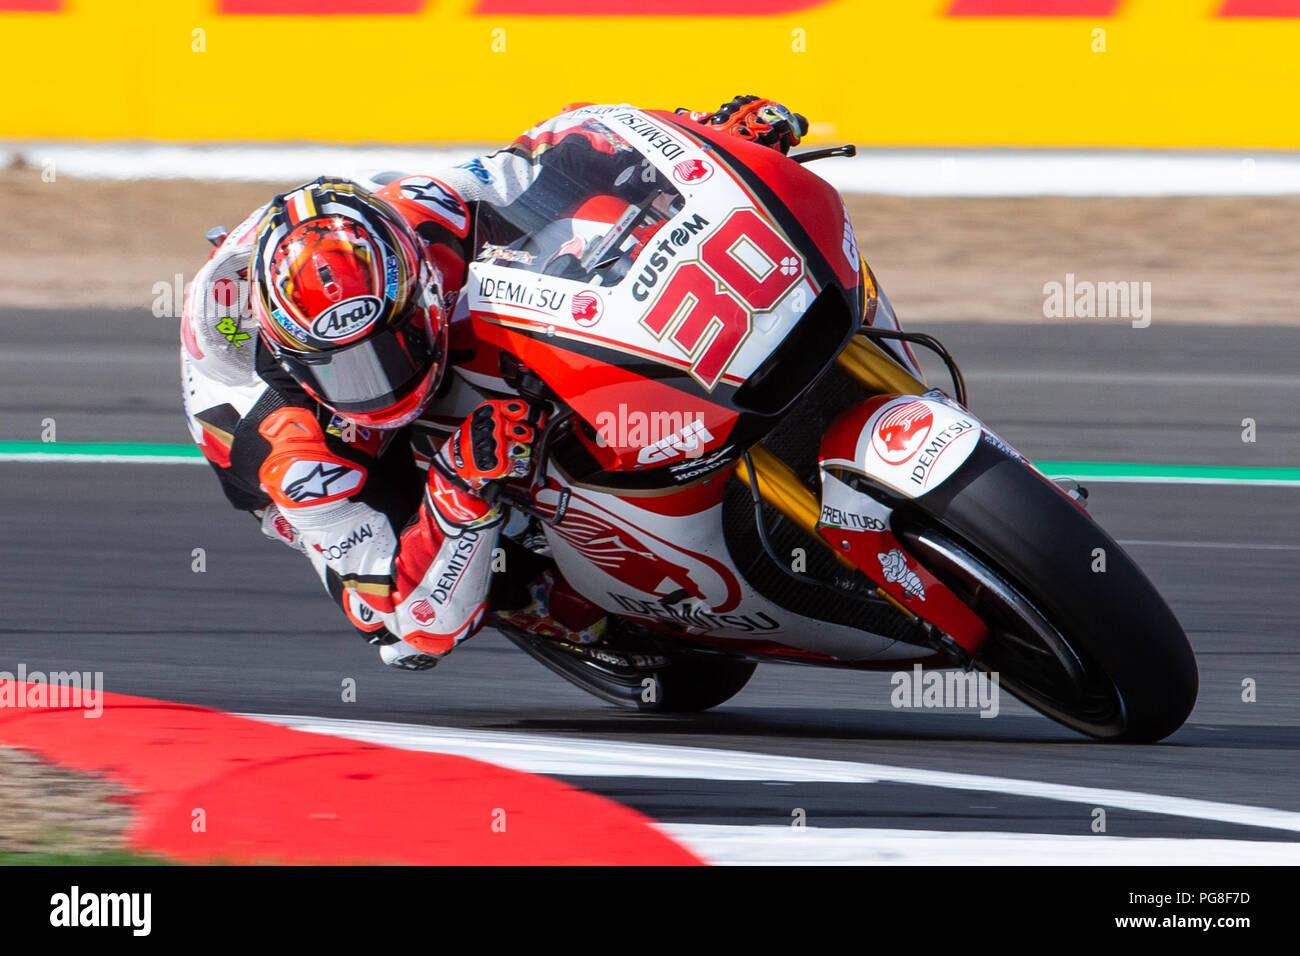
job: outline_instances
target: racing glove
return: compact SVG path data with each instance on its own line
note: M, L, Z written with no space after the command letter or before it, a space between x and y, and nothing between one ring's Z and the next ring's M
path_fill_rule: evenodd
M499 520L502 511L496 501L500 480L527 475L530 467L534 434L532 408L522 399L488 400L478 406L466 421L461 424L431 461L429 472L429 496L436 516L445 533L455 535L467 530L487 527Z
M792 146L798 145L808 130L808 122L806 118L771 100L752 95L736 96L712 114L703 114L679 108L678 113L736 136L776 149L786 155Z

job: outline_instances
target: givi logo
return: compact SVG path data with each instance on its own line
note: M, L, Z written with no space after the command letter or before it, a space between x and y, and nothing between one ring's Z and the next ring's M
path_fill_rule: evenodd
M925 402L912 401L895 408L879 420L872 435L873 450L887 463L896 465L904 463L913 457L929 435L933 427L933 413Z

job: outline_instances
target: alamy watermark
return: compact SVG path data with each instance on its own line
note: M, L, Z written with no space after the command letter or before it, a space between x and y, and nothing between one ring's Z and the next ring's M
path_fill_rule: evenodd
M134 937L149 936L151 931L152 894L147 892L85 892L77 885L71 885L69 892L52 894L50 901L51 909L49 923L55 928L104 927L130 928Z
M26 663L19 663L16 673L0 670L0 708L61 709L82 709L84 718L99 718L103 712L103 672L54 671L47 674L40 671L28 671Z
M255 286L250 280L231 278L219 278L206 283L201 294L190 304L195 316L207 320L229 317L244 321L255 317L253 298ZM188 278L182 273L175 273L170 280L160 280L153 283L150 290L152 295L151 312L156 318L181 318L188 296L199 291L194 288L194 277Z
M911 671L899 671L892 674L890 702L893 707L901 709L961 709L978 708L981 718L995 718L999 712L1000 679L998 672L958 671L924 671L920 664L915 664Z
M1045 318L1130 318L1133 328L1147 328L1152 320L1152 283L1148 281L1106 281L1076 280L1074 273L1067 273L1064 282L1050 281L1043 284L1043 314Z
M615 411L602 411L595 416L596 441L601 447L639 448L638 462L643 465L655 465L682 457L690 458L699 457L713 438L701 415L695 412L630 410L625 403L620 403Z

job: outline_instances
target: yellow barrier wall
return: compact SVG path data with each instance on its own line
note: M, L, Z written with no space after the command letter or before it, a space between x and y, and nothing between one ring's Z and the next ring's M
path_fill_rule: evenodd
M195 140L308 140L416 142L499 142L572 100L627 101L646 106L711 108L741 91L779 98L813 119L815 139L875 144L1199 146L1300 149L1300 18L1233 16L1243 12L1300 12L1289 0L1176 0L829 0L623 0L379 0L367 9L411 9L416 13L324 16L233 14L220 9L356 9L355 0L0 0L0 60L6 67L7 90L0 100L0 137ZM764 16L526 16L492 10L722 10L738 8L778 11ZM1089 16L960 16L963 10L1101 10Z

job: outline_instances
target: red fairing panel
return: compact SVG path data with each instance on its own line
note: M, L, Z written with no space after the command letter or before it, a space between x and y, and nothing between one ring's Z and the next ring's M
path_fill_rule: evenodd
M917 616L937 626L969 652L975 653L988 635L987 626L957 596L907 553L892 532L886 528L877 530L837 528L820 525L818 531L835 550L849 558L858 568Z
M980 434L978 423L943 402L909 396L877 396L846 411L832 425L821 442L822 486L822 516L817 530L831 546L917 616L937 626L973 654L987 637L987 626L956 595L908 553L891 528L890 509L838 479L836 473L850 472L866 475L895 487L911 480L914 470L921 469L922 483L914 493L924 493L926 483L940 475L940 461L950 451L954 462Z
M979 420L954 403L929 396L894 395L877 397L857 405L840 416L823 437L820 456L823 467L839 468L866 475L908 497L918 497L932 491L958 471L976 447L985 429Z
M738 416L734 411L700 399L677 389L600 360L563 349L551 342L540 341L489 321L479 321L476 331L481 340L513 354L542 378L583 418L597 428L609 415L631 417L634 412L644 416L656 416L670 410L681 418L702 422L713 439L711 447L723 446ZM643 444L620 444L620 428L601 430L606 446L595 453L605 467L631 470L637 467Z

